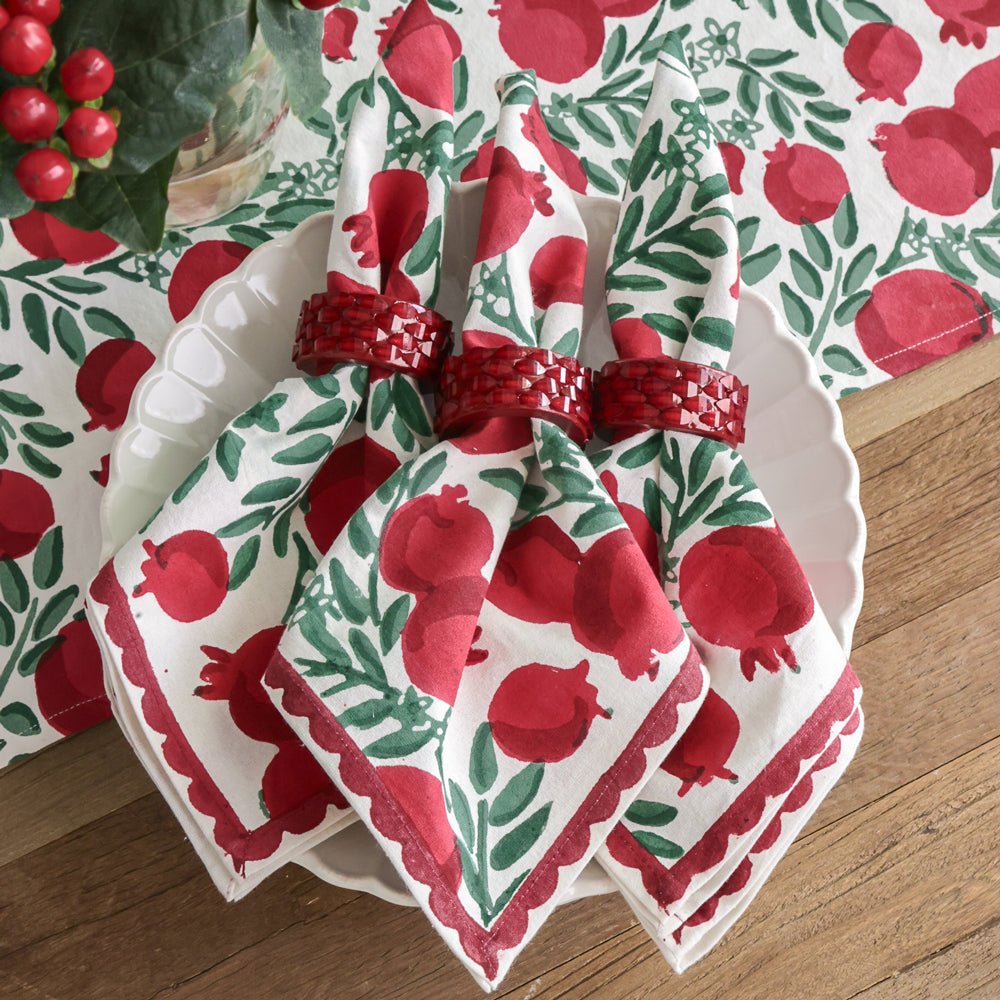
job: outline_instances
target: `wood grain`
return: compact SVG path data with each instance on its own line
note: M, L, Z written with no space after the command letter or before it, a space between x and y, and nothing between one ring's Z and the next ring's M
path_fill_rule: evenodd
M681 978L673 975L620 898L606 897L571 904L550 920L523 954L497 995L515 1000L636 1000L640 998L772 1000L951 1000L1000 997L1000 673L997 669L1000 579L1000 343L989 343L843 402L844 423L858 457L869 530L865 599L853 659L865 686L866 735L855 761L744 917L715 951ZM0 775L0 997L57 1000L467 1000L482 995L418 912L331 887L290 865L240 904L226 904L215 892L175 821L113 726L107 725L64 742Z

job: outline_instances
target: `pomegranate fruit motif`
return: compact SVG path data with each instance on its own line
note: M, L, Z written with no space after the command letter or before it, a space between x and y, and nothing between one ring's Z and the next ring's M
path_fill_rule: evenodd
M444 486L440 493L416 497L403 504L390 518L380 546L380 574L391 587L416 594L416 602L401 632L402 662L409 678L418 689L453 705L464 669L484 657L471 647L477 636L478 620L487 583L481 572L493 550L493 529L483 513L468 503L465 486Z
M101 259L115 250L118 244L111 238L102 233L79 230L60 221L48 213L35 209L9 221L16 240L30 253L39 259L59 258L68 264L87 263Z
M241 243L223 240L205 240L192 245L182 255L173 272L168 286L167 301L173 319L178 322L190 314L206 289L218 279L232 272L251 253L251 248Z
M978 48L984 48L987 38L987 28L1000 25L1000 0L926 0L928 7L944 20L939 33L941 41L945 42L953 38L961 45L973 45Z
M34 551L45 532L53 526L55 518L52 502L45 488L27 475L13 470L0 469L0 559L18 559Z
M366 435L339 448L328 458L311 483L308 490L309 511L305 516L306 527L313 542L321 553L326 553L351 517L371 494L400 467L396 456Z
M922 65L922 54L916 42L908 32L894 25L872 22L861 26L849 40L844 52L844 64L849 73L863 87L858 102L872 98L880 101L891 100L900 105L905 105L905 90L915 79Z
M344 231L354 233L349 245L358 256L359 264L365 268L381 267L381 279L379 287L387 296L412 301L420 301L414 284L401 270L402 261L418 240L425 227L428 207L428 193L426 179L419 172L403 169L389 169L376 174L370 179L368 203L364 211L347 217L343 224Z
M563 235L551 238L538 249L529 268L529 277L533 303L540 310L546 310L555 302L577 303L582 305L584 279L586 267L587 247L585 240Z
M659 578L661 570L659 556L659 536L650 522L644 510L620 500L617 481L612 471L605 471L599 478L621 514L629 530L639 545L654 575Z
M848 179L839 162L828 153L816 147L801 143L790 146L782 138L772 150L764 154L768 162L764 175L764 192L769 202L781 217L796 225L821 222L833 216L843 198L849 191Z
M522 236L536 211L545 216L551 216L554 210L548 201L552 191L545 183L544 172L524 170L513 153L502 147L494 152L483 210L475 258L476 263L493 258L514 246Z
M663 356L663 344L660 334L640 318L631 316L615 320L611 326L613 341L619 358L655 358Z
M741 177L746 161L745 153L738 145L727 142L721 142L718 146L723 161L728 183L732 194L740 196L743 192Z
M1000 69L1000 56L970 70L956 85L954 97L954 110L971 122L984 137L991 147L996 148L1000 147Z
M795 655L786 638L811 620L814 606L812 593L800 566L781 531L777 527L735 526L716 530L693 545L681 560L679 575L679 595L683 612L700 637L713 644L740 650L740 668L747 680L752 680L759 665L772 674L779 671L782 661L794 671L800 669Z
M39 710L52 727L65 737L110 718L110 706L105 695L102 659L99 647L87 620L73 619L57 632L58 641L47 649L38 662L34 677Z
M221 605L227 593L229 570L227 553L219 540L212 534L199 530L189 530L175 535L158 545L148 539L142 543L148 557L140 567L144 580L133 589L133 597L153 595L163 612L176 621L194 622L213 614Z
M336 7L325 15L322 45L322 52L326 59L333 61L339 61L352 58L351 48L358 22L358 17L354 10L348 8Z
M397 806L405 815L435 861L447 886L454 892L458 889L462 878L461 860L454 832L451 826L440 781L434 776L418 768L405 765L388 765L377 768L376 775L382 782Z
M598 689L586 679L590 664L585 660L568 670L535 662L521 666L504 678L491 700L487 715L495 741L503 752L514 759L532 763L554 763L570 757L584 742L596 717L610 718L610 714L598 704Z
M941 215L957 215L965 212L989 191L993 178L992 154L989 144L974 124L956 110L940 107L928 107L913 111L899 124L883 124L879 126L872 144L884 154L883 165L890 183L905 200L919 208Z
M299 740L295 739L281 744L264 772L261 793L264 805L270 817L284 816L316 797L323 796L329 805L333 805L339 809L347 809L348 802L313 756ZM303 817L299 828L292 832L304 832L315 825L314 817Z
M879 281L855 319L855 331L866 356L879 368L894 377L907 373L933 360L953 353L994 334L992 314L982 297L975 289L952 277L938 271L918 268L894 273Z
M682 784L678 794L683 797L696 785L704 786L714 779L737 781L737 775L725 766L738 740L740 729L738 716L728 703L710 688L705 699L687 730L682 735L662 764L661 769L681 780Z
M383 60L387 72L400 92L426 106L449 112L453 111L453 94L450 82L453 64L461 54L461 42L459 36L447 21L436 16L431 10L426 0L417 0L405 11L405 22L401 28L399 23L404 20L404 7L398 7L389 17L381 19L383 26L377 33L380 39L378 51Z
M116 338L102 342L89 352L79 370L76 379L77 397L91 418L82 426L88 431L104 428L114 431L124 422L136 384L154 362L154 355L145 345L137 341Z

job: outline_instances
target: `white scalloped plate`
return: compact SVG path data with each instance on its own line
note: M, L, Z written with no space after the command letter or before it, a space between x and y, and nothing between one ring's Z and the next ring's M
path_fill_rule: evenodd
M288 235L259 247L232 273L209 287L190 316L172 331L159 358L137 386L128 415L112 450L109 481L101 507L102 563L139 528L204 455L229 421L264 395L280 379L296 374L289 353L300 300L324 285L332 212L313 216ZM797 554L838 639L848 652L862 597L862 563L867 530L859 502L859 472L844 436L839 410L819 380L808 352L784 327L776 311L754 291L743 290L730 368L751 387L746 443L741 450ZM327 882L368 892L403 905L414 901L363 825L357 823L306 854L299 862ZM579 197L590 239L582 360L597 368L612 356L610 333L603 305L602 273L619 206L614 199ZM460 326L480 214L484 181L455 185L449 207L439 309ZM611 891L611 881L592 863L578 879L568 899Z

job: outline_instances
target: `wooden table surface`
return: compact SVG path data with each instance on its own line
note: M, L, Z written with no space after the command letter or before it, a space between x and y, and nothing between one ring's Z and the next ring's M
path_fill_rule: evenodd
M848 1000L1000 998L1000 501L1000 342L990 342L844 401L841 407L862 474L862 501L869 525L865 602L855 636L854 665L865 687L866 736L852 765L741 921L715 951L681 978L672 973L620 898L606 897L573 903L552 917L515 965L497 995L521 1000L665 998L672 1000ZM324 884L290 865L240 904L224 904L182 836L179 827L112 724L104 724L0 773L0 997L57 1000L464 1000L483 995L419 913Z

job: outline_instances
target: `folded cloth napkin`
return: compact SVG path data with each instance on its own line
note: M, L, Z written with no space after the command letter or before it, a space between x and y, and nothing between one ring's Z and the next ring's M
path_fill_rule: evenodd
M598 420L619 430L611 447L594 456L595 467L654 565L710 673L711 689L696 717L598 855L678 972L700 956L740 913L848 761L861 734L860 687L768 505L736 451L747 391L725 371L734 331L739 283L736 228L724 166L679 37L669 36L660 55L629 174L606 277L608 311L619 360L604 367L599 388Z
M445 208L449 192L453 133L451 48L447 25L432 14L425 0L413 0L395 29L404 36L419 36L426 50L446 52L448 59L430 61L418 82L394 65L392 40L358 99L344 156L328 259L328 287L304 304L294 351L307 376L287 379L227 427L213 448L149 523L104 567L90 588L90 613L108 662L118 717L221 890L230 899L243 895L274 869L357 817L270 701L260 680L281 635L288 608L294 606L319 559L363 500L404 462L433 441L431 421L415 381L445 353L448 325L431 310L439 282ZM354 532L351 541L362 549L375 541Z
M363 505L331 548L294 612L265 680L293 727L343 789L444 939L485 990L495 986L691 720L704 691L705 673L647 561L577 442L586 437L589 379L574 358L580 337L587 234L571 190L544 162L548 139L531 113L538 96L533 72L521 72L500 81L501 107L459 355L446 361L437 421L446 439L400 469ZM379 545L358 548L351 539L373 536Z

